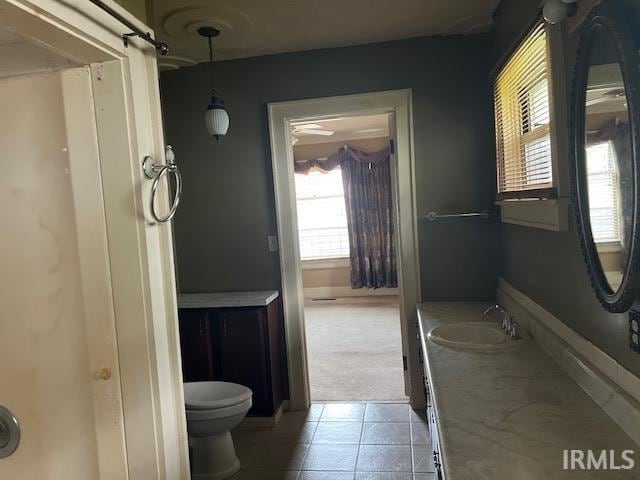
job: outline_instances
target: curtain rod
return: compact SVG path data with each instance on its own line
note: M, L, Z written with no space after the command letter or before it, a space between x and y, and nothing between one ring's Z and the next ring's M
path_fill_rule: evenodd
M130 29L133 32L123 34L122 36L125 47L128 47L128 37L137 36L141 38L154 46L157 51L162 55L166 55L169 51L169 48L167 44L163 42L159 42L154 39L149 32L144 32L139 28L119 13L109 6L105 4L102 0L88 0L92 3L110 15Z

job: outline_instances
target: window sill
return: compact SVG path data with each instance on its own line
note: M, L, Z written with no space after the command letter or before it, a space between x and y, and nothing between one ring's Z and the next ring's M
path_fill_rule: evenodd
M568 218L569 202L567 198L559 198L555 199L545 199L511 200L498 201L495 203L501 207L501 222L506 223L553 231L563 232L568 230Z
M617 253L623 251L619 242L607 242L605 243L596 243L596 251L599 253Z
M350 267L350 258L335 258L333 259L302 260L301 264L302 266L302 270L325 269L345 267Z

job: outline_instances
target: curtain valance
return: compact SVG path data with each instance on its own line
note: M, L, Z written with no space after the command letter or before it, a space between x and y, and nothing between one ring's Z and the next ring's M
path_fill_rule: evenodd
M369 153L346 146L334 154L326 158L311 159L309 160L294 161L294 169L295 173L306 175L314 167L325 174L343 163L347 159L351 159L357 162L367 164L376 165L388 160L390 156L389 147L373 153Z

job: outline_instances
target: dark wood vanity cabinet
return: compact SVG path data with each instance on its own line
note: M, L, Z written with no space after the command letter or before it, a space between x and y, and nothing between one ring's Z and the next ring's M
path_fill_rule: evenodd
M184 381L200 381L215 380L232 382L248 386L253 392L253 405L248 415L257 416L272 416L283 401L285 387L284 334L278 298L265 306L238 307L226 308L179 308L179 319Z
M211 380L215 378L213 356L210 315L208 310L204 309L184 309L179 311L179 317L180 339L182 356L183 378L184 382L193 381L200 381Z

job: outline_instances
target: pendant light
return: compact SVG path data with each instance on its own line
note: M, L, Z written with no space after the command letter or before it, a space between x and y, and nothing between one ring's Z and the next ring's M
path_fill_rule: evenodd
M222 138L227 132L229 125L229 117L224 107L224 102L217 94L214 87L213 66L213 56L212 39L220 34L219 30L213 27L202 27L197 30L200 35L208 39L209 53L209 62L211 86L211 99L205 114L205 125L210 135L213 136L220 142Z

